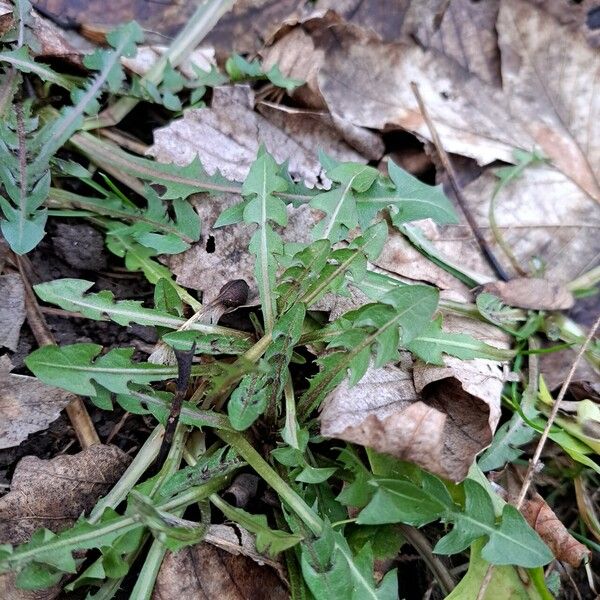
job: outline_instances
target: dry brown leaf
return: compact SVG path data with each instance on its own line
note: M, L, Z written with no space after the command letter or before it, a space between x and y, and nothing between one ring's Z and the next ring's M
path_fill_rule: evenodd
M290 126L287 133L253 110L253 94L248 86L227 86L214 89L212 108L188 110L183 117L154 132L155 142L148 153L161 162L172 162L184 166L198 156L206 170L212 174L218 169L225 177L243 182L251 164L255 159L261 142L279 163L289 159L290 173L312 185L316 184L323 172L317 157L318 143L323 144L322 149L337 158L361 160L360 156L336 137L299 130Z
M0 499L0 543L20 544L28 541L35 530L44 527L56 532L71 526L81 514L90 510L99 498L108 492L128 465L130 458L117 447L97 444L74 455L62 455L49 460L43 460L33 456L27 456L18 463L11 484L11 491ZM9 573L0 576L0 597L9 600L55 599L60 593L60 586L37 592L16 589L14 584L15 574Z
M572 349L568 348L556 352L546 353L541 355L539 369L549 390L554 391L558 389L564 382L575 361L576 351ZM588 398L593 395L600 396L600 372L596 372L592 366L585 360L580 360L577 364L573 378L569 388L571 395L575 389L579 388L583 393L579 399Z
M7 448L19 445L24 440L32 433L45 429L50 423L58 418L62 409L75 397L71 394L60 389L44 384L36 378L10 373L11 365L8 357L0 357L0 448Z
M435 49L457 61L460 65L486 82L497 87L501 86L500 65L500 55L497 38L496 23L500 0L487 0L483 2L474 2L470 0L454 0L446 5L439 27L427 27L427 22L422 20L415 23L414 32L420 43L426 47Z
M500 415L500 395L503 383L498 366L488 361L460 361L447 358L444 367L433 367L416 363L413 368L410 355L404 354L398 366L390 365L380 369L371 368L356 386L349 388L345 381L327 396L321 415L321 435L361 444L414 463L442 477L455 481L464 479L475 456L490 443Z
M270 567L258 565L248 557L241 555L234 555L205 543L181 549L177 554L167 553L159 572L153 594L153 600L179 600L183 598L192 598L200 600L212 600L219 598L230 600L287 600L289 596L287 590L279 578Z
M497 159L512 162L514 148L529 150L536 146L552 159L556 169L575 182L582 192L600 202L600 189L596 174L600 161L600 119L596 118L597 93L594 81L600 71L600 55L589 48L582 36L572 35L550 15L522 0L501 0L497 24L501 51L503 90L496 89L440 53L424 51L413 43L385 44L373 38L359 45L356 33L343 24L337 27L337 44L329 47L328 60L324 63L319 75L320 89L330 109L355 124L380 129L390 126L403 127L431 140L431 134L419 111L408 82L417 82L429 112L446 150L474 158L482 165Z
M338 160L343 161L363 162L366 160L378 160L382 157L384 150L384 144L380 135L365 129L356 127L325 112L292 108L284 105L261 102L257 107L258 111L272 123L284 131L308 150L323 149L329 154L335 154Z
M20 275L15 273L11 273L0 276L0 347L5 347L15 352L18 344L21 327L25 319L25 309L24 300L25 294L23 284Z
M575 568L579 567L584 560L590 557L591 551L584 545L575 539L559 519L551 508L539 494L535 494L533 498L525 501L520 510L523 515L530 525L550 548L557 559L570 565Z
M511 249L522 269L532 271L536 261L543 268L544 278L560 283L570 281L596 265L600 256L600 213L592 199L586 195L570 180L557 170L543 165L526 169L520 177L502 188L497 197L495 215L497 224L506 243ZM495 176L488 172L462 190L466 203L480 230L496 256L509 274L517 275L489 227L488 207L498 180ZM480 261L473 236L465 225L440 227L438 233L428 232L428 236L447 257L459 257L465 261ZM485 265L481 264L478 270L486 269Z
M483 290L497 296L506 304L516 307L539 310L565 310L571 308L575 301L571 292L564 286L556 282L540 278L516 278L509 281L497 281L485 284Z

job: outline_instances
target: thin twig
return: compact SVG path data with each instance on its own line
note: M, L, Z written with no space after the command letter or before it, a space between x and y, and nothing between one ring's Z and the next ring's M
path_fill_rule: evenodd
M562 385L558 395L548 419L542 435L539 440L533 457L530 462L527 472L523 481L515 508L520 509L523 503L537 469L542 451L549 436L550 430L558 413L561 403L574 376L578 364L600 325L600 314L589 332L574 361L568 374ZM483 600L494 572L494 565L489 565L481 585L477 598L477 600Z
M39 346L55 345L56 341L47 324L34 294L30 281L29 273L31 269L28 257L13 254L14 261L18 268L24 285L27 320L33 334ZM64 408L72 425L81 447L84 449L101 442L81 397L76 397Z
M445 596L449 595L456 585L453 578L445 566L438 557L434 555L430 545L427 539L417 528L403 524L399 524L399 528L401 533L414 548L425 562L433 574Z
M411 87L417 101L419 108L431 134L432 140L441 161L447 173L458 204L462 211L482 252L499 279L507 281L509 277L497 259L481 233L477 224L468 207L461 189L458 183L455 172L449 157L444 148L421 95L418 86L415 82L411 82Z
M516 506L519 510L522 505L530 486L538 465L540 457L552 426L557 415L561 403L574 376L578 364L600 325L600 314L589 332L575 359L554 403L553 407L541 437L538 442L533 458L530 463L520 491Z

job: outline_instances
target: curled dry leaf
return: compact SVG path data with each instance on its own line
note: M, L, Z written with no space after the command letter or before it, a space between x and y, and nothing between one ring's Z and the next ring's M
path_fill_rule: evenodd
M6 448L17 446L32 433L45 429L50 423L58 418L62 409L75 397L71 394L60 389L44 384L36 378L9 373L12 366L7 357L0 357L0 413L3 417L0 421L0 448Z
M43 460L33 456L27 456L18 463L11 484L11 491L0 499L0 543L20 544L28 541L35 530L44 527L56 532L71 526L80 515L90 510L99 498L108 492L129 464L130 458L117 447L97 444L74 455L62 455L49 460ZM12 600L46 599L55 598L60 594L59 586L40 592L32 592L16 589L14 584L15 576L11 572L0 576L0 597Z
M345 381L326 398L321 415L321 433L328 437L334 437L361 444L415 463L431 472L456 482L464 479L475 456L490 443L500 415L501 374L497 365L488 361L460 361L447 358L444 367L432 367L418 363L413 366L409 354L404 354L399 365L376 369L371 367L359 383L351 389Z
M567 563L575 568L579 567L583 560L590 558L591 551L571 535L550 507L539 494L535 494L533 498L525 501L520 510L525 518L550 548L557 559Z
M0 276L0 347L4 347L14 352L17 348L21 327L25 319L25 306L24 301L25 293L22 281L20 275L15 273L10 273Z
M507 305L523 308L539 310L565 310L571 308L574 304L574 297L566 287L558 283L543 278L517 278L506 282L502 281L491 282L483 286L484 291L491 293L497 296Z
M287 590L271 567L261 566L243 554L232 554L206 543L181 549L177 554L167 553L159 572L153 594L153 600L178 600L182 598L194 598L200 600L212 600L216 598L225 598L229 600L286 600L289 596Z
M161 162L173 162L180 165L187 165L198 155L205 169L212 174L218 169L225 177L243 182L251 164L255 159L261 142L279 163L289 160L290 173L313 186L322 174L322 168L317 158L316 149L319 145L326 152L341 160L361 160L360 156L346 145L338 143L339 137L325 137L323 132L310 134L303 130L297 139L298 128L281 129L253 110L253 94L248 86L227 86L214 89L212 108L188 110L182 119L172 121L169 125L154 131L155 142L148 153Z

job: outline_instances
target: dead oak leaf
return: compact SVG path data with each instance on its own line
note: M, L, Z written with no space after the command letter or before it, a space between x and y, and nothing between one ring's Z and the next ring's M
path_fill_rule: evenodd
M500 42L503 90L488 84L449 57L434 50L424 50L412 43L385 44L376 39L370 39L359 45L354 31L342 25L338 26L326 60L319 74L320 89L330 110L357 125L375 128L401 127L430 140L431 136L408 83L416 81L446 151L474 158L482 165L498 159L512 163L514 149L530 151L537 146L550 158L555 169L573 181L584 193L600 203L600 187L596 178L600 162L599 108L597 79L600 75L600 55L589 47L581 35L570 33L549 14L523 0L502 0L496 25Z
M425 365L416 364L413 371L410 357L406 354L399 366L390 365L379 369L370 368L358 384L350 388L345 381L327 396L321 415L321 434L364 445L413 463L444 478L456 481L464 479L475 456L490 443L500 415L500 396L502 381L493 367L474 361L457 361L441 368L430 368ZM483 384L487 388L483 393L479 387Z
M178 600L182 598L194 598L200 600L212 600L216 598L225 598L229 600L287 600L289 593L279 578L271 568L266 566L261 567L251 559L241 554L234 555L206 543L196 545L185 548L174 554L170 552L166 555L159 572L153 594L153 600Z
M0 413L3 417L0 421L0 448L9 448L18 445L32 433L45 429L50 423L58 418L62 409L73 399L73 395L58 388L44 384L36 378L10 373L11 365L7 357L0 357Z
M548 165L541 165L525 169L521 176L502 188L496 198L495 218L498 229L522 269L526 271L541 270L544 278L559 283L567 283L595 266L600 256L600 212L592 199L564 174ZM486 241L507 272L513 276L518 275L490 227L489 220L489 205L499 179L489 171L464 188L463 193L467 206ZM461 224L441 227L434 225L428 229L427 236L439 251L451 259L461 256L461 261L479 271L488 274L470 230L461 218Z
M323 130L316 132L299 131L283 123L281 128L253 110L254 99L250 87L238 85L215 88L211 108L186 110L183 118L175 120L165 127L154 131L155 142L148 153L159 161L187 165L198 156L207 172L211 174L218 170L226 177L238 181L244 181L262 143L279 164L289 159L290 174L313 186L317 183L323 172L316 153L317 146L340 160L351 160L365 162L356 152L340 141L340 136Z
M18 464L12 479L10 492L0 499L0 543L20 544L29 540L34 531L44 527L56 532L71 526L81 514L90 510L101 496L105 495L116 482L130 462L130 458L117 447L97 444L74 455L61 455L49 460L43 460L33 456L24 457ZM36 592L15 588L15 574L7 573L0 576L0 597L12 600L48 599L59 597L60 586Z
M559 519L551 508L539 494L535 494L533 498L526 500L520 510L523 515L530 525L550 548L557 559L567 563L576 569L581 565L582 561L590 557L591 551L584 545L575 539Z

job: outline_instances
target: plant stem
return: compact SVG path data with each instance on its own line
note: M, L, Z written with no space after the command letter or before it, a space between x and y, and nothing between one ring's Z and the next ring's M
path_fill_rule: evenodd
M159 59L142 79L140 84L149 83L159 85L163 79L165 69L168 63L176 67L183 59L191 53L212 29L223 14L233 6L235 0L207 0L200 5L189 19L186 25L178 34L165 54ZM97 117L90 117L84 124L84 129L92 129L116 125L138 104L139 99L125 96Z
M255 471L280 497L296 514L315 535L319 536L323 529L323 522L305 502L275 471L250 444L241 433L232 431L219 430L214 432L224 441L234 448Z
M90 523L96 523L100 518L106 508L116 508L126 497L129 492L152 463L157 456L164 433L164 429L162 425L158 425L152 432L122 476L109 493L96 504L89 517Z

